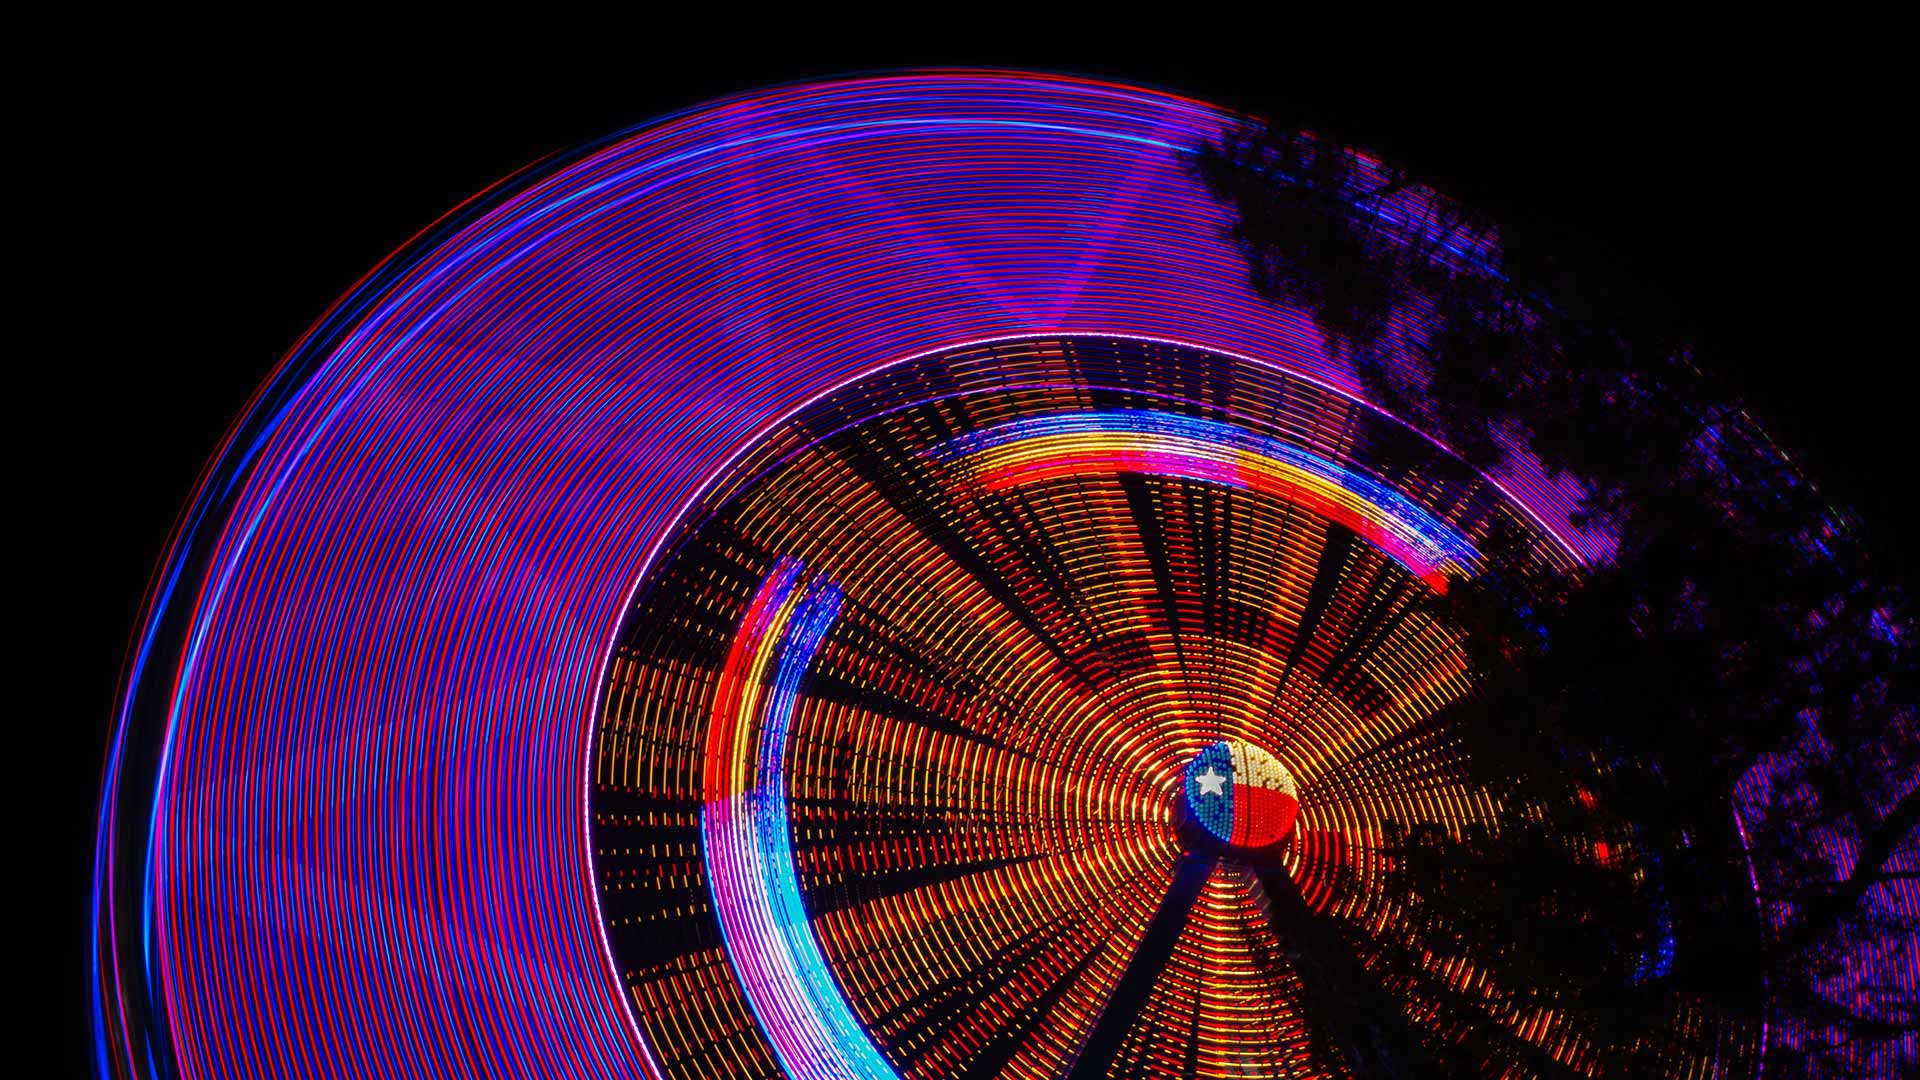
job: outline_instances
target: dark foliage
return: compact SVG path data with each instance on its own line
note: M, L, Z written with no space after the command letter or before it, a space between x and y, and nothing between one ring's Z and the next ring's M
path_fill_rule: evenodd
M1605 326L1573 317L1523 260L1507 256L1493 225L1388 167L1306 135L1248 126L1193 154L1192 170L1236 214L1231 234L1262 297L1307 312L1375 398L1484 468L1522 450L1583 488L1581 523L1615 537L1613 558L1568 577L1516 569L1529 561L1499 552L1518 538L1487 536L1497 573L1461 582L1433 601L1454 622L1484 681L1453 718L1481 783L1506 811L1498 827L1460 837L1418 822L1389 837L1392 900L1405 910L1409 938L1372 942L1376 968L1430 1005L1432 1022L1477 1069L1551 1072L1494 1019L1550 1009L1573 1018L1600 1053L1593 1071L1622 1076L1672 1072L1682 1060L1724 1059L1768 1024L1766 1076L1858 1075L1868 1062L1914 1068L1916 1003L1872 982L1863 954L1920 933L1894 906L1891 886L1920 872L1920 730L1912 605L1856 531L1749 421L1729 385L1660 331L1634 327L1631 311ZM1489 971L1488 987L1466 996L1431 977L1435 960L1459 956Z

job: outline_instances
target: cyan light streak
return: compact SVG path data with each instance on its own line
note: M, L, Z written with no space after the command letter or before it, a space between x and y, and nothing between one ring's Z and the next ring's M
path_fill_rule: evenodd
M742 622L734 654L745 661L744 670L731 667L726 677L740 680L737 695L724 689L714 723L732 728L712 733L709 746L721 748L720 773L746 783L706 802L702 819L707 872L727 950L749 1004L787 1074L799 1080L898 1080L836 986L805 911L795 869L786 804L785 750L800 683L839 612L844 597L830 582L802 583L799 563L784 558L766 578ZM743 739L758 718L758 740Z

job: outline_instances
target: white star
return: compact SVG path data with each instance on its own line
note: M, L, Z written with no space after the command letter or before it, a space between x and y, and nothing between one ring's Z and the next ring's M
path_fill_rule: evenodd
M1217 773L1211 765L1207 767L1206 771L1196 777L1202 794L1224 795L1223 786L1228 778L1224 775Z

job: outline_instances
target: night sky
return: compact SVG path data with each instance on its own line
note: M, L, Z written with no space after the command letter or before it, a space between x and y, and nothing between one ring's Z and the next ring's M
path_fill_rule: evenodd
M1809 58L1851 51L1796 29L1770 44L1701 38L1653 48L1633 33L1577 61L1561 54L1593 43L1590 31L1563 33L1536 46L1434 47L1415 34L1394 48L1225 28L1222 36L1256 43L1215 55L1202 37L1164 54L1054 41L1053 46L723 49L700 37L599 36L592 27L538 46L507 35L491 45L288 55L289 42L237 55L192 31L80 50L54 93L72 146L41 160L81 230L57 236L66 302L78 302L58 353L45 358L53 389L34 407L62 420L70 475L53 477L54 541L84 596L66 604L74 691L60 720L61 793L47 812L61 823L59 917L73 944L59 964L59 1005L74 1068L85 1064L84 900L100 762L117 672L147 576L200 467L237 411L285 349L361 274L456 202L538 157L724 93L840 72L929 64L1028 67L1134 80L1310 126L1396 161L1506 218L1564 238L1568 263L1602 301L1654 306L1689 329L1710 361L1736 372L1764 424L1838 501L1855 507L1893 553L1912 539L1908 398L1894 391L1911 345L1884 342L1906 301L1878 263L1908 196L1888 164L1892 75L1871 56L1850 56L1839 82ZM568 56L589 39L588 60Z

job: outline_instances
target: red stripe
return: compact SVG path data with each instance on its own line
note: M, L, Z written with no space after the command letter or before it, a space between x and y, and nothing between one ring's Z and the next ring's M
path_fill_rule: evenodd
M1233 785L1233 809L1232 844L1252 847L1267 846L1283 838L1291 828L1298 811L1298 802L1294 796L1278 788L1257 787L1235 781Z

